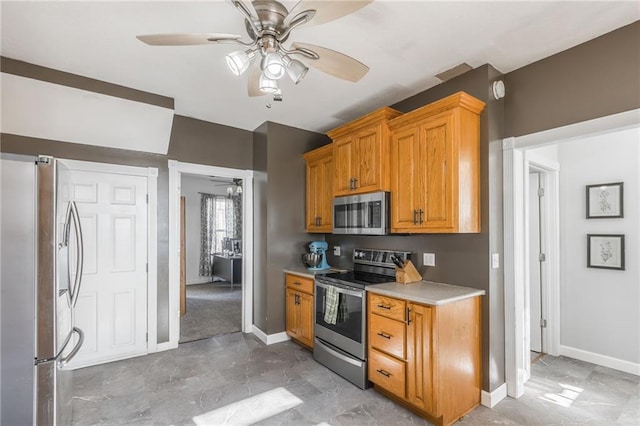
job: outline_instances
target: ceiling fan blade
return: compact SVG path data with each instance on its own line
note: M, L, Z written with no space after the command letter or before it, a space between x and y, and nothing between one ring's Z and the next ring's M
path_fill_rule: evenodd
M247 87L248 95L252 97L262 96L266 94L259 89L259 80L261 72L262 72L258 62L252 64L249 71Z
M353 82L357 82L364 77L369 70L368 66L349 56L333 50L326 48L309 44L301 43L292 43L291 50L300 49L312 50L320 57L314 60L306 58L304 62L308 65L328 74L341 79Z
M156 46L170 46L193 45L198 45L209 44L224 41L236 41L240 39L241 35L216 33L180 33L176 34L159 34L141 35L135 36L141 41L149 45Z
M318 25L335 20L352 13L373 2L373 0L350 0L346 1L324 0L301 0L293 7L283 22L287 27L295 17L302 12L309 10L316 10L315 15L307 25Z
M259 18L254 6L253 5L251 0L228 0L245 18L249 23L256 35L260 32L261 28L260 18Z

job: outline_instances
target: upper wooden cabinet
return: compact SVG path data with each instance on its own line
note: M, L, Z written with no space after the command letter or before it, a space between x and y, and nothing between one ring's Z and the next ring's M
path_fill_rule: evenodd
M391 231L399 233L480 233L480 114L486 104L462 91L450 96L405 114L388 122L391 133L390 153L391 165Z
M333 226L332 222L333 184L334 171L333 162L333 146L329 144L304 154L304 158L306 162L306 231L312 233L331 233Z
M334 196L364 193L390 189L389 174L389 136L388 121L398 116L402 113L390 108L384 107L356 120L330 131L326 134L333 140L334 178Z

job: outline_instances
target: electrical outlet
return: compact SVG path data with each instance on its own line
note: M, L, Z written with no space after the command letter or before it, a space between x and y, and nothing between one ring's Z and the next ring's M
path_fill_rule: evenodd
M435 254L433 253L423 253L423 265L426 266L435 266Z
M499 268L500 261L499 258L499 253L492 253L491 258L491 265L492 269L496 269Z
M333 249L333 255L338 256L342 255L341 254L341 247L339 246L334 246Z

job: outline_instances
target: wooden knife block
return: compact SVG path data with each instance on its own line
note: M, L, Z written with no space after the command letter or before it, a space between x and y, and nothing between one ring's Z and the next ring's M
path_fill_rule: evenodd
M422 281L422 277L413 264L409 259L404 264L403 268L396 267L396 282L406 284L415 282Z

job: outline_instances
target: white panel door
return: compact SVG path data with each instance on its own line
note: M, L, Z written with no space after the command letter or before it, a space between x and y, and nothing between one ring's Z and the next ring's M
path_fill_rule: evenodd
M147 353L147 177L83 171L69 171L69 197L77 203L83 231L84 249L84 264L82 284L74 314L74 323L85 332L85 343L70 364L71 369L93 365Z

